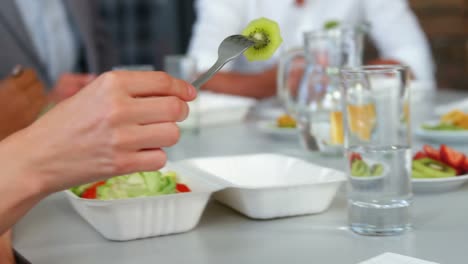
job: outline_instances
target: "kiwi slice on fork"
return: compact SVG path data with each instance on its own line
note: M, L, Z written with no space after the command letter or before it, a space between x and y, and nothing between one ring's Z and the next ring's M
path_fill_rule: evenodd
M274 21L267 18L260 18L250 22L247 26L243 31L242 34L250 39L255 41L255 44L245 51L244 54L249 61L266 60L270 58L278 48L283 41L280 33L280 29L278 24Z

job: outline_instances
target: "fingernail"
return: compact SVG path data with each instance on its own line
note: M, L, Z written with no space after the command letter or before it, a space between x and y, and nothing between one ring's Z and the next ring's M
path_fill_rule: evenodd
M195 98L196 96L196 92L197 94L196 88L189 84L188 85L188 94L190 98Z

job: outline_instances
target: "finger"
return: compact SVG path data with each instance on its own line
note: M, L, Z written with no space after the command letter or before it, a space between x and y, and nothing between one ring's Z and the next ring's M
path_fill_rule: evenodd
M97 77L97 75L93 73L89 73L91 74L85 74L86 77L88 82L90 82L96 79Z
M153 171L158 170L164 167L167 161L167 156L165 152L161 149L152 149L148 150L144 150L123 155L119 162L119 168L118 174L125 174L134 172L147 171Z
M187 101L193 100L196 96L196 91L194 87L184 81L172 77L166 73L162 72L156 72L146 71L142 72L132 71L120 71L115 73L122 75L118 77L123 84L132 96L137 97L160 96L175 96Z
M134 126L130 126L124 129L118 134L114 140L120 149L124 150L137 151L147 149L155 149L164 147L168 147L172 146L177 143L180 137L180 133L179 128L175 123L159 123L155 124L140 126L138 125Z
M144 125L149 124L155 123L170 122L183 121L187 116L189 112L189 108L187 103L177 97L173 96L166 97L150 97L138 98L133 100L133 104L129 111L131 111L130 116L140 124Z

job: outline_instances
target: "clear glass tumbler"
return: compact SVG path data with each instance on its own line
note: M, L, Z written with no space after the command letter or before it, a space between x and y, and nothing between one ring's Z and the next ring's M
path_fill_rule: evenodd
M343 122L345 133L344 145L346 156L346 163L348 179L348 219L351 230L359 234L368 235L392 235L401 233L410 228L410 211L412 198L411 175L411 133L409 123L409 108L410 102L408 84L408 67L395 65L396 66L369 66L341 69L341 77L343 82L342 97Z
M197 75L197 64L195 58L184 55L167 55L164 60L164 70L173 77L181 79L186 81L190 83L196 79ZM179 123L179 128L180 126L182 132L191 132L198 133L200 129L201 124L200 107L200 101L201 100L197 99L189 103L190 112L188 117L184 121Z

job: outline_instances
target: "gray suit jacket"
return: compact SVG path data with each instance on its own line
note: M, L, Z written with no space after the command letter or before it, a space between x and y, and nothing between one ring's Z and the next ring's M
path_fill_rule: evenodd
M52 84L47 75L45 65L41 62L26 28L22 20L14 0L0 0L0 79L8 75L14 66L18 64L36 69L39 75L44 82L51 86ZM64 0L66 4L67 13L71 16L71 23L78 29L81 45L84 49L84 56L88 72L93 73L100 73L104 71L109 70L116 64L117 59L117 55L113 47L111 39L106 33L102 24L98 16L98 12L95 0Z

